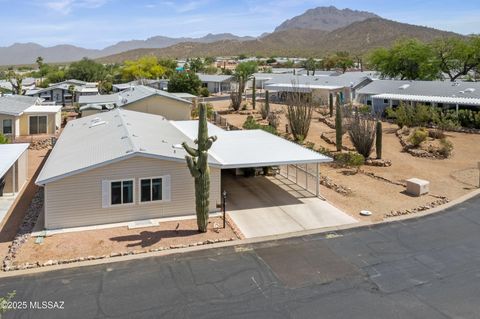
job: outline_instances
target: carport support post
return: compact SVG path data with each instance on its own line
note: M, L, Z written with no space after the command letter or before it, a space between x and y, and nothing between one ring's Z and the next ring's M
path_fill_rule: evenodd
M316 163L316 197L319 197L319 185L320 181L319 176L319 163Z
M13 169L12 176L13 174L12 182L13 186L12 193L13 191L13 196L15 196L16 188L16 171L17 161L15 161L15 163L13 164L12 171Z

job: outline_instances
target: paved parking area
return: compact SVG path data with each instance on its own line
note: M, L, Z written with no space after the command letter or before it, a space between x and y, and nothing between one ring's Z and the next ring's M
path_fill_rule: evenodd
M248 178L241 176L236 177L225 172L222 176L222 186L227 192L227 212L246 238L256 237L286 233L356 223L357 220L325 201L318 198L301 196L300 192L287 190L281 187L274 178L262 177L252 177Z

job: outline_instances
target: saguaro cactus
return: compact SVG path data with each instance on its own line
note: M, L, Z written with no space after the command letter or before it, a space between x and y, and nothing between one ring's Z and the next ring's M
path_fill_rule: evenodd
M254 111L256 107L256 81L255 77L253 77L252 82L252 107Z
M207 106L202 102L199 106L198 138L194 142L198 145L197 149L188 146L186 142L181 143L188 155L185 156L187 164L191 174L194 179L195 187L196 209L197 223L199 232L207 232L209 212L209 206L210 176L208 162L208 151L217 138L216 136L208 137L207 114Z
M329 95L329 116L332 117L333 117L333 95L331 92Z
M381 159L382 157L382 122L379 120L377 120L376 127L376 153L377 159Z
M336 101L336 109L335 120L336 140L336 148L339 153L342 149L342 138L343 134L342 119L342 109L341 109L339 96L337 94Z

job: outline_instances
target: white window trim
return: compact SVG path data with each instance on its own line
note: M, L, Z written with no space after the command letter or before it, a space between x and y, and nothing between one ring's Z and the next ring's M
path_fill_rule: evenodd
M130 206L134 206L136 203L135 179L133 178L128 178L124 179L114 180L109 180L109 186L108 190L109 194L109 198L108 207L119 207ZM121 191L121 197L122 203L120 204L112 204L112 196L111 191L112 183L114 183L115 182L122 182ZM132 181L132 188L133 186L132 193L133 199L132 203L123 203L123 182L125 182L126 181Z
M31 114L33 115L28 115L28 135L36 135L45 134L49 134L48 119L48 114ZM46 117L46 133L39 133L31 134L30 131L30 118L33 117Z
M142 177L138 178L138 196L139 202L138 200L139 205L148 205L164 203L170 201L165 200L165 196L164 191L165 186L164 183L166 179L165 176L156 176L154 177ZM141 181L144 180L152 180L154 179L161 179L162 181L162 199L160 200L156 200L144 201L144 203L141 199ZM151 197L152 199L152 185L150 185L150 189Z
M3 119L2 122L2 134L5 135L13 135L14 133L14 120L12 119ZM10 124L11 132L9 133L5 133L5 121L10 121L11 126Z

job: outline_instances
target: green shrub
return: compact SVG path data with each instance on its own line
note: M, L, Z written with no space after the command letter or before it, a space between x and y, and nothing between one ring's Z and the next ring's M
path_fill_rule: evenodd
M445 134L442 130L436 129L432 129L428 130L428 136L431 138L437 139L441 139L445 138Z
M428 132L426 129L422 128L417 128L419 129L415 129L415 130L408 140L414 147L418 147L420 144L426 140L428 136Z
M442 138L440 141L440 145L439 152L443 157L448 158L451 154L453 149L453 145L452 142L451 142L445 138Z
M211 119L212 118L215 111L213 105L210 103L208 103L206 104L207 108L207 118ZM198 113L198 106L194 106L196 107L192 108L191 114L192 118L198 118L199 114Z
M208 88L204 87L202 87L199 91L200 96L204 97L208 97L210 96L210 92L209 92Z
M0 144L6 144L10 143L10 141L6 136L1 133L0 134Z
M359 107L358 106L358 111L360 114L367 115L371 114L372 112L371 106L367 105L363 105Z
M321 145L319 149L317 149L317 152L326 156L333 157L332 152L328 149L322 146Z
M304 144L305 147L313 150L315 146L315 143L308 141Z
M257 122L254 118L253 116L249 115L244 123L242 127L247 130L256 129L261 129L268 132L272 134L277 134L276 128L270 125L262 125Z
M334 155L334 158L335 162L343 166L352 167L358 167L364 164L365 160L365 158L360 154L356 152L349 152L347 153L338 153Z

